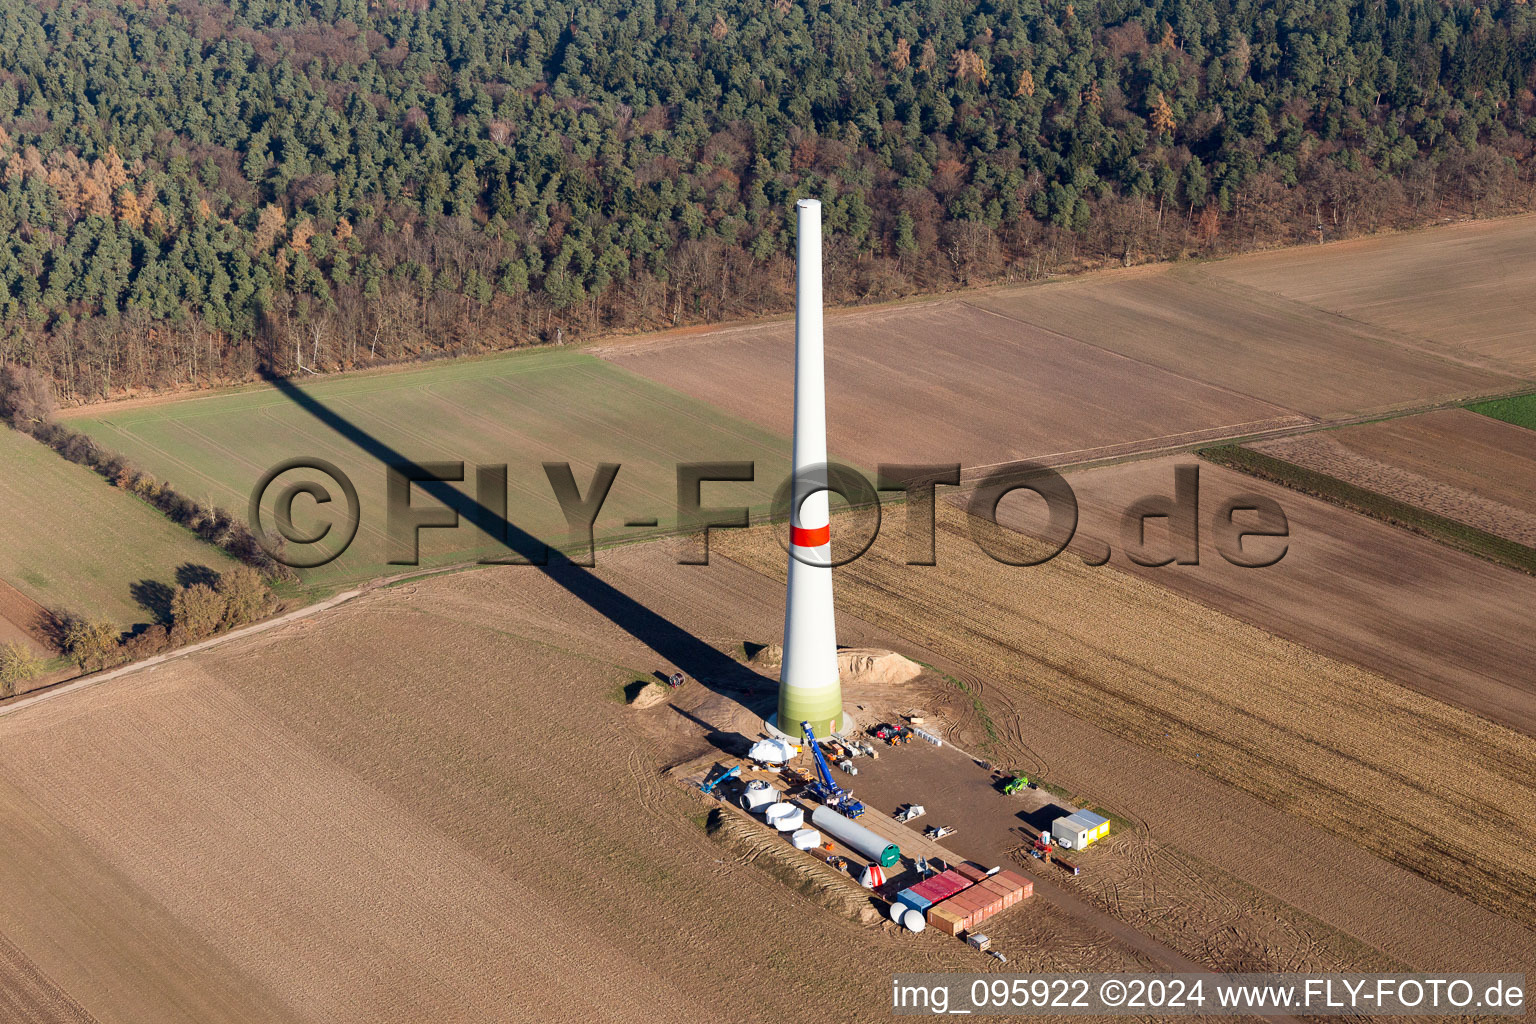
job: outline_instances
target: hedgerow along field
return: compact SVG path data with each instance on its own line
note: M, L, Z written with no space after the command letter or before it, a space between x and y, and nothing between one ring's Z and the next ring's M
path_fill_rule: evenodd
M647 528L624 526L628 519L656 518L659 531L676 527L677 463L699 461L755 461L756 481L703 484L704 506L744 506L765 513L790 462L787 439L734 419L699 401L574 350L546 349L402 371L243 389L134 407L92 409L71 419L72 426L196 499L212 501L245 520L251 493L265 471L286 459L311 456L326 460L349 476L359 495L361 522L355 540L339 558L323 567L300 570L304 589L313 591L409 570L392 563L386 511L386 463L465 462L464 482L412 488L412 507L441 508L446 486L466 497L460 511L475 506L477 465L507 465L507 518L514 528L555 547L567 544L567 526L542 463L569 462L580 493L587 495L597 463L612 462L621 466L595 525L599 545L644 536ZM485 558L514 557L514 552L460 516L459 528L420 531L419 565L440 566ZM324 507L301 495L293 504L295 528L307 534L329 521L339 531L342 492L322 475L294 470L275 481L262 518L271 533L273 498L287 483L311 478L325 486L334 500Z
M231 558L127 492L118 489L87 468L71 463L24 433L0 427L0 578L46 609L106 620L123 629L155 619L135 594L177 585L177 570L184 566L204 567L219 572L234 564Z

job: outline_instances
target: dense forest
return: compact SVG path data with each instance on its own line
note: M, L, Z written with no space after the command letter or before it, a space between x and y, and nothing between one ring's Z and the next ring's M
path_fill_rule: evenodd
M196 386L265 371L293 374L784 308L790 299L793 199L812 194L826 203L829 298L859 302L976 281L1029 277L1087 263L1172 258L1503 210L1529 203L1536 166L1536 5L1520 0L591 0L0 0L0 364L19 363L50 374L63 401L87 401L136 389Z

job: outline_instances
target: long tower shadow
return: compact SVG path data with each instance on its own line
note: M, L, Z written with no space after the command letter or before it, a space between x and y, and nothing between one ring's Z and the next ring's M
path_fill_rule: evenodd
M734 697L739 689L773 685L771 681L726 655L566 557L450 483L428 480L413 485L458 513L463 520L494 538L506 537L506 545L520 557L536 564L522 567L522 571L540 573L639 640L661 657L711 690ZM382 465L414 466L414 462L287 379L263 371L262 378L325 425L378 459Z

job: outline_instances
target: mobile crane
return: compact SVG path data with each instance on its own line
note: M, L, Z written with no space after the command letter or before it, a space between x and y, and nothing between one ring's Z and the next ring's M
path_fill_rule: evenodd
M864 805L836 783L817 742L810 723L802 721L801 726L813 756L818 778L808 787L811 794L828 806L849 818L856 818L865 811Z

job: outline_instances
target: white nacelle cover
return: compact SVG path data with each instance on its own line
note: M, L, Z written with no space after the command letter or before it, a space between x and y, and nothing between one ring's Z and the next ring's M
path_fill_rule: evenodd
M796 849L807 851L820 847L822 841L820 832L812 828L802 828L792 833L791 842Z
M770 813L766 815L768 822L781 832L791 832L801 829L804 824L804 815L801 809L789 804L790 810L780 815L773 815L770 808Z
M774 739L763 739L754 744L750 749L748 753L749 758L760 763L781 764L790 760L794 755L793 747L785 741Z

